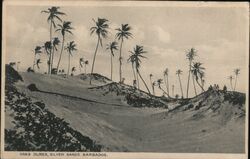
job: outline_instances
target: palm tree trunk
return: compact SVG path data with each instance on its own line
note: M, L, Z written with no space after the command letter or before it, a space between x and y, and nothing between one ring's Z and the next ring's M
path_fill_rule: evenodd
M137 81L136 81L138 89L140 89L139 82L138 72L136 70L136 73Z
M85 75L86 73L86 63L85 65Z
M172 95L174 98L174 85L172 85Z
M48 74L51 74L51 63L52 53L52 49L50 49L49 58L48 72ZM50 39L51 47L53 47L52 44L52 20L51 18L50 25Z
M69 51L68 64L68 70L67 75L69 75L70 67L70 53Z
M81 75L81 65L79 61L79 69Z
M120 54L119 61L120 65L119 69L120 83L122 80L122 72L121 68L122 64L122 59L121 54L122 50L123 38L121 39L120 50Z
M190 62L189 65L189 72L188 77L187 90L187 97L188 99L189 88L189 84L191 71L191 61L188 62Z
M164 82L168 93L168 89L166 79L166 75L164 75Z
M90 86L92 81L92 76L94 68L95 60L98 48L100 40L100 36L98 34L98 40L95 51L92 65L90 77L90 84L89 82Z
M231 91L232 90L233 92L233 87L232 80L230 80Z
M51 73L53 68L53 64L54 54L55 48L53 47L52 53L51 66Z
M150 77L150 81L153 93L153 95L155 95L154 86L153 85L151 75Z
M57 66L57 74L59 70L59 67L62 55L63 51L64 43L65 40L63 35L62 45L60 55Z
M134 77L135 82L136 80L136 76L134 68L134 65L132 61L132 66L131 64Z
M138 69L137 68L137 72L139 76L144 84L149 94L151 94L151 93L146 83L142 77Z
M112 81L112 77L113 67L112 56L112 52L110 56L111 56L111 79Z
M34 67L36 62L36 54L34 54L34 60L33 65L33 69L34 71Z
M169 79L167 74L167 91L170 96L169 87Z
M48 74L50 74L50 56L47 62L48 68Z
M236 87L237 80L237 76L236 74L234 87L233 91L235 91Z
M164 74L164 81L167 91L168 92L163 91L168 95L166 96L170 97L169 94L167 84L166 80L166 76Z
M197 94L196 88L195 84L194 75L192 75L193 83L195 94L196 96Z
M200 81L196 80L197 83L202 90L203 93L204 91L204 90L202 86L199 82Z
M180 75L178 74L180 86L182 95L182 99L183 97L183 92L182 85L180 77Z

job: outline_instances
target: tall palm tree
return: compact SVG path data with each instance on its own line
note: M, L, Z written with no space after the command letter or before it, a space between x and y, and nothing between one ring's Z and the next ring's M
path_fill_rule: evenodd
M197 96L197 92L196 87L194 75L192 73L191 77L192 75L193 84L194 88L195 96Z
M93 62L92 61L91 75L93 74L95 61L96 56L99 44L99 42L102 47L102 38L107 38L108 30L107 31L108 27L109 29L108 20L103 18L98 18L97 21L93 19L93 20L95 24L95 26L90 28L91 34L96 33L97 37L97 43L94 55ZM92 77L92 76L90 76L90 83L91 85Z
M72 42L69 42L65 48L67 51L69 56L68 57L68 70L67 74L69 75L70 67L70 57L72 56L72 52L77 50L76 47L76 43L75 45L74 41L70 41Z
M120 83L122 79L122 67L121 69L122 65L122 47L124 39L124 38L128 39L132 37L132 33L130 32L131 28L128 24L121 24L121 28L117 28L116 30L118 31L116 35L116 38L121 41L120 45L120 49L119 62L120 64L119 71Z
M168 68L166 68L163 73L164 77L164 80L166 87L168 95L169 97L169 84L168 75L169 71Z
M228 78L230 81L231 90L234 90L232 82L234 78L231 74Z
M240 69L238 68L234 70L235 75L235 79L234 90L234 92L236 88L237 78L240 73Z
M17 68L17 72L19 70L19 66L21 62L19 61L18 61L16 66Z
M85 58L80 58L79 61L79 70L81 74L81 68L83 67L84 59Z
M59 66L61 61L62 54L64 49L64 44L66 32L67 33L74 35L73 34L71 31L73 28L71 26L72 23L68 21L64 21L62 25L60 24L58 24L58 28L59 27L56 31L56 32L60 31L62 36L62 41L61 50L57 66L56 70L58 71L59 70Z
M153 94L155 95L154 85L152 79L153 75L151 74L148 76L150 77L150 81L152 88Z
M134 82L137 86L138 90L139 88L139 86L138 75L136 75L135 71L136 73L135 68L135 57L136 55L135 54L131 54L128 59L128 60L126 61L131 62L132 69L134 77Z
M34 67L36 63L36 56L37 54L41 54L42 52L42 47L40 46L36 46L34 50L34 56L33 69L34 71Z
M194 62L196 63L193 63L191 71L195 78L196 82L202 90L204 93L204 88L202 86L199 82L199 79L203 80L202 79L201 77L204 75L201 75L205 73L204 72L205 68L201 66L203 64L199 62Z
M191 71L192 60L193 62L195 55L196 57L196 50L193 48L191 48L186 55L187 58L189 62L189 71L188 76L187 91L187 97L188 99L189 88L189 84ZM195 88L195 84L193 81L194 86Z
M53 27L56 28L56 26L55 19L59 20L61 23L62 21L60 17L62 15L67 15L64 13L59 11L60 7L57 7L53 6L53 7L46 9L48 10L43 10L42 13L47 13L49 15L47 19L47 22L50 23L50 41L52 44L52 31ZM51 63L52 57L52 53L51 51L53 50L50 50L49 57L49 62L47 62L51 64L52 62ZM51 73L51 69L49 64L49 70L48 74Z
M136 71L140 78L144 84L149 94L151 94L149 89L146 83L142 77L139 70L141 61L140 57L141 58L147 58L141 54L145 54L147 52L143 50L143 46L136 45L132 53L132 51L128 51L133 55L132 59L134 60Z
M47 63L48 67L48 71L47 74L49 74L50 70L50 64L51 66L50 59L50 55L52 48L51 41L47 41L44 43L44 47L43 45L45 53L48 55L48 59Z
M54 37L56 38L53 38L52 45L52 50L51 63L51 67L50 67L52 71L53 67L54 55L54 52L58 50L57 47L60 43L60 41L58 37Z
M85 71L85 75L86 73L86 67L89 63L89 61L87 60L85 62L84 60Z
M183 92L182 85L181 81L180 76L181 75L183 71L179 69L176 71L176 73L178 76L179 81L180 85L181 92L182 94L182 99L183 97Z
M108 44L107 43L107 48L105 49L110 50L111 64L111 80L112 80L113 66L113 60L112 59L114 55L114 50L118 50L118 43L115 41L112 42Z
M174 85L172 85L172 95L174 98Z

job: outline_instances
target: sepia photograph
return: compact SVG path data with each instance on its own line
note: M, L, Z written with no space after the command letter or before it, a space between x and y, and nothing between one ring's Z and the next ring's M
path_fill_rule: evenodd
M1 158L5 159L26 158L112 158L116 159L134 158L139 159L176 158L215 158L219 159L234 158L248 159L248 113L249 61L249 3L243 2L196 2L138 1L32 1L8 0L3 2L2 34L1 133Z

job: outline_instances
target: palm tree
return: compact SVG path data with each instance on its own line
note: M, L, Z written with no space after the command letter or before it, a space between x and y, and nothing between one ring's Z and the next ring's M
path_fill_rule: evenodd
M231 90L234 90L232 82L234 78L233 77L231 74L228 78L230 81Z
M53 5L53 7L46 9L48 10L43 10L42 13L46 13L49 14L48 19L47 17L47 22L50 23L50 41L52 44L52 31L53 27L56 28L55 19L60 20L58 21L62 22L61 18L58 16L63 15L65 15L65 13L59 11L60 7L54 7ZM50 49L49 58L49 62L47 62L51 64L52 62L51 63L52 53ZM49 66L49 70L48 74L49 74L51 70L50 65Z
M134 52L130 51L129 51L132 55L132 60L134 61L136 70L137 73L144 84L149 94L151 94L149 89L146 83L142 77L139 70L141 61L140 58L147 58L141 54L143 54L147 52L143 50L143 46L136 45L136 46L133 51Z
M166 87L168 95L169 97L169 84L168 75L169 71L168 68L166 68L163 73L164 75L164 80ZM166 81L166 79L167 79L167 80Z
M152 88L153 94L155 95L154 85L152 81L152 79L153 75L151 74L148 76L150 77L150 81Z
M203 64L199 62L194 62L196 63L193 63L191 71L194 76L197 83L204 93L204 88L202 86L199 82L199 79L203 80L202 79L202 77L204 73L205 68L200 66Z
M41 54L42 52L42 47L40 46L36 46L34 50L34 58L33 69L34 71L34 67L36 63L36 56L37 54Z
M201 85L204 90L205 81L204 77L205 79L205 73L203 71L200 75Z
M176 71L176 73L178 76L179 81L180 85L181 92L182 94L182 99L183 97L183 92L182 85L181 81L180 76L181 75L183 71L179 69Z
M172 85L172 95L174 98L174 85Z
M48 55L48 59L47 63L48 67L48 73L47 71L48 75L50 71L50 64L51 66L50 61L50 55L52 48L51 42L50 41L46 41L44 44L44 47L43 45L45 53Z
M17 68L17 72L19 70L19 66L21 62L19 61L18 61L16 66Z
M114 55L114 50L118 50L117 46L118 48L118 43L115 41L111 42L110 44L108 44L106 49L109 50L110 50L111 64L111 81L112 79L113 67L113 63L112 59Z
M96 33L98 40L97 38L97 43L94 55L91 71L91 75L93 74L95 61L96 56L99 44L99 42L102 47L102 38L107 38L108 31L107 30L109 27L108 23L107 25L108 20L103 18L98 18L96 22L93 18L93 20L95 24L95 26L90 28L91 34ZM91 85L92 77L92 76L90 76L90 83Z
M191 48L189 52L188 50L188 54L187 52L186 56L189 61L189 71L188 76L187 91L187 97L188 99L189 88L189 84L191 71L191 67L192 61L193 61L195 56L196 56L196 50L193 48ZM193 81L194 86L195 88L195 84Z
M84 58L80 58L79 61L79 70L81 74L81 68L84 66L82 65L84 62Z
M234 90L234 92L236 88L237 78L240 73L240 69L238 68L234 70L235 75L235 79Z
M132 38L132 33L130 33L131 27L127 24L121 24L121 28L117 28L116 30L118 31L116 35L116 38L121 41L120 46L120 51L119 60L120 64L119 71L120 83L122 79L122 55L121 56L122 52L122 47L124 39L124 38L129 39L131 36Z
M39 64L42 63L40 59L37 59L35 64L33 65L36 65L39 71L40 67Z
M195 95L196 97L197 94L196 86L194 76L192 73L191 77L192 76L193 83Z
M163 84L163 79L157 79L159 80L155 81L155 85L158 85L158 88L164 93L162 94L167 94L167 93L161 86L162 82Z
M86 73L86 67L89 63L89 61L87 59L84 63L85 69L85 75Z
M69 42L65 48L67 51L69 55L68 58L68 70L67 74L69 75L70 65L70 57L72 56L72 52L77 50L76 47L76 43L75 45L74 41L70 41L72 42Z
M76 70L76 68L74 67L72 67L71 72L71 76L73 76L73 74Z
M134 80L133 85L136 84L138 89L139 89L139 84L138 75L136 75L135 70L135 55L133 54L131 54L128 59L128 60L126 61L131 62L132 69L134 77Z
M74 34L70 31L74 28L71 27L71 22L67 21L64 21L62 25L60 24L58 24L59 28L55 31L57 32L60 31L62 35L62 41L61 50L57 66L56 70L59 70L59 66L61 61L61 57L64 49L62 48L64 48L65 34L68 33L72 34L72 35Z
M50 67L52 71L53 67L54 55L55 49L57 52L57 47L60 43L60 41L58 37L55 37L52 42L52 52L51 63L51 67Z

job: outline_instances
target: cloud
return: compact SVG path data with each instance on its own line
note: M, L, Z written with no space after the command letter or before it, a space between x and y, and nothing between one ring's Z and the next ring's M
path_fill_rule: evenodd
M169 32L168 32L161 27L159 26L154 26L153 29L155 29L156 32L160 41L164 43L169 43L171 39L170 36Z

